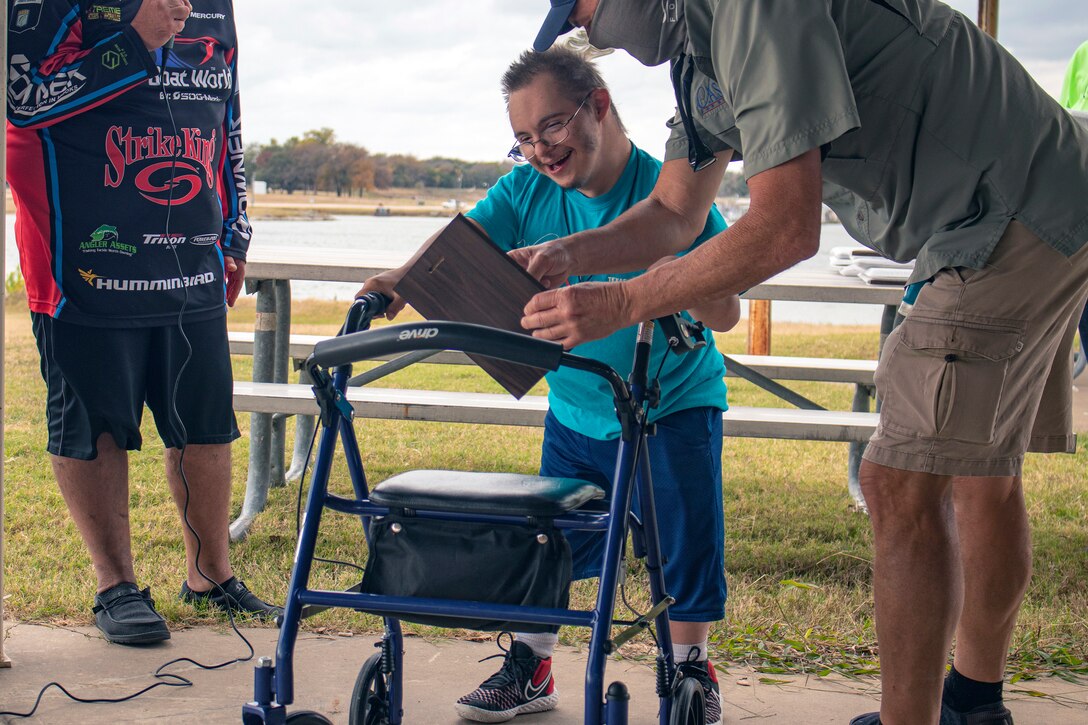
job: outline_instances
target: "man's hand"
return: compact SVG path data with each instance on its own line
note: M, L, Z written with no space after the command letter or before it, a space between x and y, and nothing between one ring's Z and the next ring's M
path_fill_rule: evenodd
M355 296L357 298L369 292L379 292L392 300L385 311L385 319L393 320L405 306L406 302L401 296L395 293L394 287L403 275L403 270L391 270L368 278Z
M185 21L191 13L192 7L189 0L143 0L130 26L140 35L148 51L159 48L184 29Z
M582 283L536 294L526 305L521 323L523 328L532 331L533 336L562 343L568 350L582 343L601 338L632 324L625 287L622 283Z
M242 289L245 277L246 261L227 256L224 256L224 261L226 284L226 301L229 307L233 307Z
M561 239L551 242L514 249L506 254L513 259L546 288L551 289L562 286L574 272L574 259Z

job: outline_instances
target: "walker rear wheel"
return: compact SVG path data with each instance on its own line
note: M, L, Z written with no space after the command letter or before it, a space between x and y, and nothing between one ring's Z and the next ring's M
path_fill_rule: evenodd
M350 725L389 725L387 674L381 671L381 662L382 656L380 652L371 656L360 669L355 685L350 706L349 721Z
M290 713L286 718L287 725L332 725L332 721L319 713L307 710Z
M706 721L705 704L705 695L701 684L695 678L681 677L675 684L673 688L669 725L705 725Z

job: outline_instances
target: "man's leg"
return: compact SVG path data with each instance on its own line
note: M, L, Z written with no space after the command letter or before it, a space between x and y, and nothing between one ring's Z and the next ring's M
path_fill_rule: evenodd
M1031 538L1020 477L982 478L958 478L954 479L953 496L964 574L963 607L956 633L955 669L963 676L983 683L1000 683L1003 679L1009 645L1019 609L1031 578Z
M97 578L97 593L102 592L122 582L135 582L130 537L128 485L128 452L118 448L110 434L102 434L97 440L97 456L93 461L50 455L55 476L70 513L89 551Z
M193 591L207 591L214 586L201 575L201 571L216 584L224 583L233 576L228 556L229 537L228 532L229 518L231 461L230 444L215 444L205 445L191 444L184 449L184 458L179 448L167 448L165 454L167 475L172 495L183 519L183 534L186 551L187 583ZM179 464L184 460L185 482L181 478ZM199 538L199 543L193 535L194 530ZM199 572L197 557L199 551Z
M869 509L874 533L874 594L882 680L881 722L885 725L935 725L938 721L942 681L947 655L963 601L963 580L950 477L895 469L864 460L859 476Z

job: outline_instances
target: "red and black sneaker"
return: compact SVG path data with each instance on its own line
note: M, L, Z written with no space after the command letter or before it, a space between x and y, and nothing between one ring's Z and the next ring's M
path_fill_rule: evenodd
M504 663L500 670L490 677L471 693L459 699L454 707L458 715L467 720L489 723L505 722L520 714L535 713L555 709L558 699L551 671L552 658L538 658L526 644L513 639L510 650L503 648L500 640L499 646L505 654L492 657L504 656Z
M709 725L722 725L722 711L720 695L720 689L715 669L709 660L681 662L677 667L677 677L692 677L698 680L703 687L705 699L705 722Z

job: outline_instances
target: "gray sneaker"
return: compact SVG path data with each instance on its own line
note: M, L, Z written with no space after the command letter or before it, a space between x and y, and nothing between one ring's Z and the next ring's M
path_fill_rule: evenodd
M96 595L93 610L96 620L96 625L102 632L106 640L114 643L130 645L147 644L166 640L171 637L165 621L156 611L148 587L141 591L135 583L123 582Z

